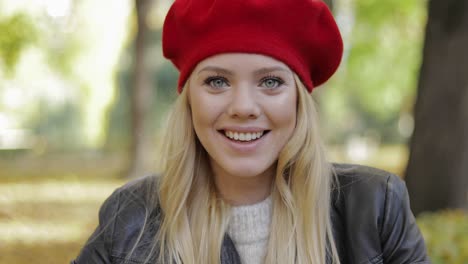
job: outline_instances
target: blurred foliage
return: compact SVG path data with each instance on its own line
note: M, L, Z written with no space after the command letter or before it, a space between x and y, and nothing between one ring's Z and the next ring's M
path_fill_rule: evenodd
M406 136L401 134L398 128L398 122L401 115L412 111L420 63L426 12L425 0L394 0L390 1L368 0L353 1L352 12L355 18L350 20L354 22L348 41L344 60L337 75L328 86L332 86L324 92L326 128L327 127L330 142L342 143L351 134L363 135L369 129L379 134L383 142L390 143L400 143L406 141Z
M425 1L419 0L396 0L390 1L362 0L356 2L356 24L353 30L352 46L347 67L348 74L347 89L358 96L350 96L355 102L374 115L377 119L386 120L390 119L401 110L404 102L415 93L419 68L424 28L425 9L422 8Z
M131 11L131 1L100 1L85 0L77 1L70 0L58 1L11 1L7 2L0 0L0 93L0 128L18 130L27 135L32 134L27 142L39 143L44 151L67 150L98 149L102 147L106 136L106 116L110 106L114 102L116 90L116 72L121 51L128 40L129 24L127 19ZM8 80L2 70L2 61L9 73ZM104 20L101 11L106 9L106 15Z
M445 212L421 214L417 219L417 222L425 239L428 251L430 255L431 259L434 264L468 264L468 213L461 211L443 211Z
M17 13L9 17L0 17L0 63L3 62L5 66L5 71L11 76L19 59L21 53L26 46L37 40L37 31L31 18L31 17L24 13Z

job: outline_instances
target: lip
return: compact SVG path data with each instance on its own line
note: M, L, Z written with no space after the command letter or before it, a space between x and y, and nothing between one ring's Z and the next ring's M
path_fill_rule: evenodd
M225 136L223 130L225 130L246 133L253 133L265 131L270 131L270 130L255 128L247 128L245 127L241 128L237 127L237 128L230 127L217 131L218 136L222 138L222 142L226 144L228 148L234 152L242 154L246 154L253 153L263 145L269 133L265 133L262 137L253 141L235 141L230 139Z

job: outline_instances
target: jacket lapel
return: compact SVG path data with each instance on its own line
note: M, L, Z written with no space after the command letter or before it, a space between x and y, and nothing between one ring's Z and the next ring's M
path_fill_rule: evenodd
M240 257L231 238L226 234L225 234L222 245L221 250L221 264L241 264Z

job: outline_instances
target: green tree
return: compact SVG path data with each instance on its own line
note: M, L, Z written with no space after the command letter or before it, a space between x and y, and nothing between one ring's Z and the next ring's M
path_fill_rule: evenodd
M21 13L17 13L10 17L2 18L0 17L0 63L3 62L6 71L11 76L22 52L26 47L34 42L37 38L37 31L29 17L25 14Z
M370 127L380 134L384 142L402 142L406 139L400 135L397 126L400 114L410 112L409 106L413 99L417 80L417 72L419 65L425 17L424 0L394 0L390 1L368 0L340 0L333 1L341 28L345 37L345 52L343 61L338 73L328 85L331 89L325 89L323 95L326 102L325 111L326 126L328 130L328 135L334 135L329 140L339 143L351 134L364 134ZM343 14L339 13L343 8L347 11Z

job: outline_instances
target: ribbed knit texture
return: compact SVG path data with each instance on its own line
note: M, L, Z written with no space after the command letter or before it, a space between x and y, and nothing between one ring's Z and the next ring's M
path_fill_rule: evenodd
M264 200L256 204L243 206L237 206L232 208L231 216L228 228L228 233L235 245L243 264L259 264L264 263L267 250L272 214L272 201L270 196Z

